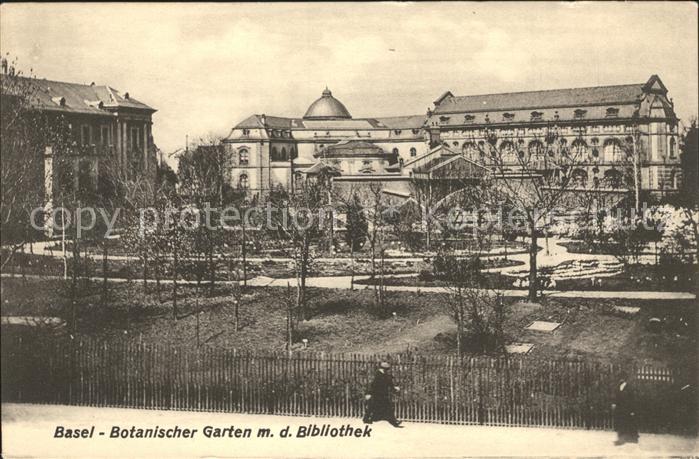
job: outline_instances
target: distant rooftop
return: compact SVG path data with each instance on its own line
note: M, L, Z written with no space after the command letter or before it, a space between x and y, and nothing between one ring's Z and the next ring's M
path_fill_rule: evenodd
M110 111L121 109L129 109L155 112L155 109L134 98L127 92L123 93L107 85L85 84L66 82L35 78L21 77L13 77L19 78L33 88L30 92L31 96L31 104L38 109L76 113L95 114L106 114ZM3 79L11 77L3 76Z

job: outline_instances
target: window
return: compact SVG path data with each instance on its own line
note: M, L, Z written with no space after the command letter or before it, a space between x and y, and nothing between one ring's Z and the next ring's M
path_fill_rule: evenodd
M393 148L392 153L395 155L399 155L399 149L397 148Z
M671 158L675 158L676 154L676 143L674 138L670 138L669 147L669 157Z
M543 145L540 141L536 140L534 140L529 143L528 147L530 156L531 155L540 155L543 151Z
M248 189L249 187L249 180L247 174L241 174L239 177L239 188L244 189Z
M603 148L603 158L605 162L615 162L620 160L620 154L622 151L621 145L619 140L615 138L609 138L604 141Z
M132 127L130 130L130 134L131 138L130 141L131 149L134 150L138 150L141 146L142 145L141 138L141 129L137 127Z
M244 148L239 150L239 165L245 166L248 165L249 161L249 153L247 149Z
M416 135L419 134L420 130L418 129L412 129L412 133Z
M415 157L417 154L416 148L412 147L410 149L410 155L411 157Z
M475 116L473 115L467 114L464 116L464 120L466 123L470 123L474 121L475 120Z
M574 119L581 119L585 118L587 111L582 109L577 109L575 110L574 111Z
M109 126L105 125L103 125L100 129L100 144L103 146L111 145L111 139L110 130Z
M249 135L250 131L249 129L243 129L242 132L243 135L245 136Z
M617 117L619 112L619 109L615 107L610 107L606 109L606 117Z
M539 121L542 119L543 115L543 113L538 111L534 111L532 112L531 113L531 120L534 121Z
M575 186L581 188L586 187L588 176L587 172L582 169L576 169L572 172L571 176Z
M515 116L513 113L504 113L503 116L503 120L507 122L510 122L514 120Z
M623 186L623 178L621 172L614 169L609 169L604 174L604 180L607 186L613 189L617 189Z
M587 145L585 141L581 139L575 139L572 143L571 145L573 154L578 157L586 152L587 146Z
M81 133L80 142L82 146L86 146L91 144L91 130L89 125L81 125Z
M396 130L394 130L394 134L396 135L400 135L402 132L402 130L398 129Z
M510 157L514 154L515 150L514 144L510 141L503 141L500 145L500 150L503 156L506 157Z

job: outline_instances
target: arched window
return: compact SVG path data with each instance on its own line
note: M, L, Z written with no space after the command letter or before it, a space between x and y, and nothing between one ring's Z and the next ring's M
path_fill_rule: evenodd
M244 189L248 189L249 187L249 182L248 175L246 174L241 174L239 177L239 188Z
M616 189L621 187L623 183L623 178L621 172L615 169L610 169L604 172L604 178L605 184L611 188Z
M411 157L415 157L417 155L417 151L416 148L412 147L410 149L410 155Z
M531 155L537 156L541 154L542 153L544 149L543 145L540 141L536 140L534 140L529 143L528 148L530 156Z
M500 145L500 150L502 159L507 162L514 161L515 148L514 144L510 141L503 141Z
M462 147L462 151L465 156L470 159L473 160L477 159L478 155L478 150L474 143L472 142L465 142Z
M249 161L249 151L244 148L239 150L239 165L244 166L248 165Z
M621 145L618 139L614 138L608 138L604 141L603 148L603 158L605 162L616 162L621 159L621 155L622 150Z
M588 175L586 171L582 169L574 169L571 175L572 181L573 179L574 186L582 188L586 187L588 178Z
M281 160L288 160L286 148L284 147L282 147L281 152Z
M585 141L581 139L576 139L571 143L572 152L574 156L579 158L586 153L587 145Z
M397 148L393 148L392 153L395 155L399 155L399 149Z

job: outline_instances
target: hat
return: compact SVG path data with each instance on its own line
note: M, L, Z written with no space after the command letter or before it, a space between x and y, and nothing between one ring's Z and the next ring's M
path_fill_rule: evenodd
M391 366L387 361L386 363L385 361L380 363L379 367L385 369L390 369L391 367Z

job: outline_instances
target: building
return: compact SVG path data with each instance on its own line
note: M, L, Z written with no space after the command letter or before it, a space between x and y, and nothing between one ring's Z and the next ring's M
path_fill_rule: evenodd
M387 192L410 194L409 182L416 177L424 177L448 160L459 166L471 170L462 160L488 167L489 159L479 147L488 142L502 152L509 169L516 171L522 154L543 154L543 137L554 129L562 143L585 158L572 173L580 188L622 189L621 170L628 162L628 152L632 150L642 189L655 193L676 191L682 182L678 148L678 121L666 88L658 76L653 74L645 83L610 86L468 96L455 96L448 91L434 101L434 107L424 115L353 119L347 108L326 89L301 118L285 118L254 114L234 127L224 143L235 164L232 179L236 185L255 194L264 193L278 186L293 189L295 181L318 168L317 163L329 164L338 171L332 183L344 182L361 183L380 182Z
M58 186L72 186L73 190L96 185L100 172L100 165L109 161L117 172L124 174L155 171L156 159L152 133L152 115L156 110L130 96L128 92L122 93L107 85L73 83L15 76L6 74L2 76L6 83L10 77L16 79L12 87L21 89L22 97L29 99L25 106L34 113L41 115L41 122L35 123L40 129L53 131L52 138L44 140L42 145L44 157L44 172L47 200L51 199ZM65 175L66 179L61 181L60 174ZM3 92L3 98L12 96ZM60 158L61 168L59 172L58 161ZM66 174L65 169L73 170Z

